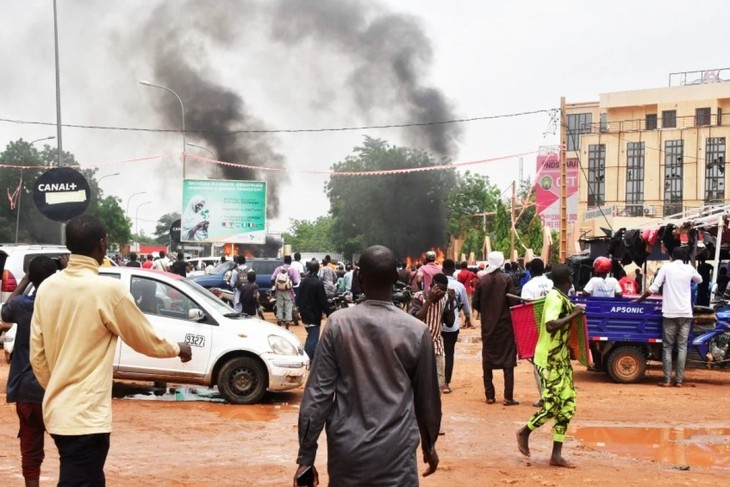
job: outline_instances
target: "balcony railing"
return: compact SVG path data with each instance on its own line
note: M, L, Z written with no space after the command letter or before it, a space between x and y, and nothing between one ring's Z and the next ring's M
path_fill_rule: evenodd
M619 121L608 121L587 123L580 126L577 135L606 133L635 132L651 130L668 129L680 129L719 126L730 126L730 113L726 114L712 114L701 116L691 116L673 117L672 120L662 120L661 113L656 120L650 120L648 124L646 119L639 119ZM572 136L569 132L568 137Z

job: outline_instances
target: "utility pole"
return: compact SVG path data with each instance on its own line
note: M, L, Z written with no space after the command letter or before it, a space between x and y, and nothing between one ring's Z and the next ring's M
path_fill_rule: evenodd
M516 183L513 179L512 188L512 192L510 210L511 227L510 238L510 253L508 261L512 261L513 259L515 248L515 213L516 191Z
M523 157L519 157L519 175L518 180L521 184L523 180L524 182L524 174Z
M565 102L565 97L561 97L560 104L560 150L559 154L560 160L560 214L559 257L560 263L565 263L567 258L567 228L568 224L567 215L567 175L566 156L568 136L567 131L567 120L565 112L566 103Z

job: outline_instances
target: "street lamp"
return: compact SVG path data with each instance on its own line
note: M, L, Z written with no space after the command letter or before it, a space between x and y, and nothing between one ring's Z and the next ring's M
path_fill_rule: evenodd
M187 143L187 146L194 147L202 150L208 152L211 156L212 158L216 158L217 156L213 151L206 147L198 145L191 143ZM220 177L219 170L220 172L220 165L216 163L216 177Z
M23 168L21 168L20 177L20 181L18 193L18 199L16 207L16 220L15 239L15 243L18 243L20 211L21 207L21 202L23 187ZM29 142L29 147L38 142L55 139L55 135L47 137L36 139Z
M97 181L97 185L99 185L101 181L105 178L109 177L118 176L121 174L119 173L115 173L111 174L105 175L98 179Z
M126 210L125 212L128 216L129 212L129 205L132 198L137 195L146 194L146 191L140 191L142 192L138 192L134 193L128 197L128 201L126 206Z
M146 81L140 80L139 83L145 86L157 88L165 90L173 94L177 98L179 102L181 107L182 123L182 140L183 144L182 159L182 173L183 181L186 177L186 155L185 157L186 145L185 110L182 100L178 94L173 90L167 87Z
M148 200L138 205L136 210L135 221L135 234L138 235L138 213L140 208L145 205L150 203L152 202Z

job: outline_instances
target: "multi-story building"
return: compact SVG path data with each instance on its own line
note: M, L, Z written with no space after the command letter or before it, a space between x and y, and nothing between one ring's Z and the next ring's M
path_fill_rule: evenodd
M720 76L727 74L730 80L730 69L672 74L669 87L600 94L598 102L566 103L567 141L566 160L578 162L581 169L578 211L578 220L571 232L573 241L583 237L604 235L600 228L609 226L615 228L636 226L652 218L663 218L704 205L728 203L726 164L726 148L730 135L730 82L724 82Z

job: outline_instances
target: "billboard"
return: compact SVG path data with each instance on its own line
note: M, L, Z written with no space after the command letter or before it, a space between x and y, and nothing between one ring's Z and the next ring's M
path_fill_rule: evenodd
M266 231L266 183L261 181L206 180L186 179L183 183L183 203L180 230L182 242L216 242L261 244L265 243Z
M536 196L537 211L541 218L544 226L559 231L560 223L560 168L559 155L555 153L537 155ZM578 199L579 195L578 189L579 171L579 159L569 157L566 161L567 171L567 217L569 226L577 220Z

